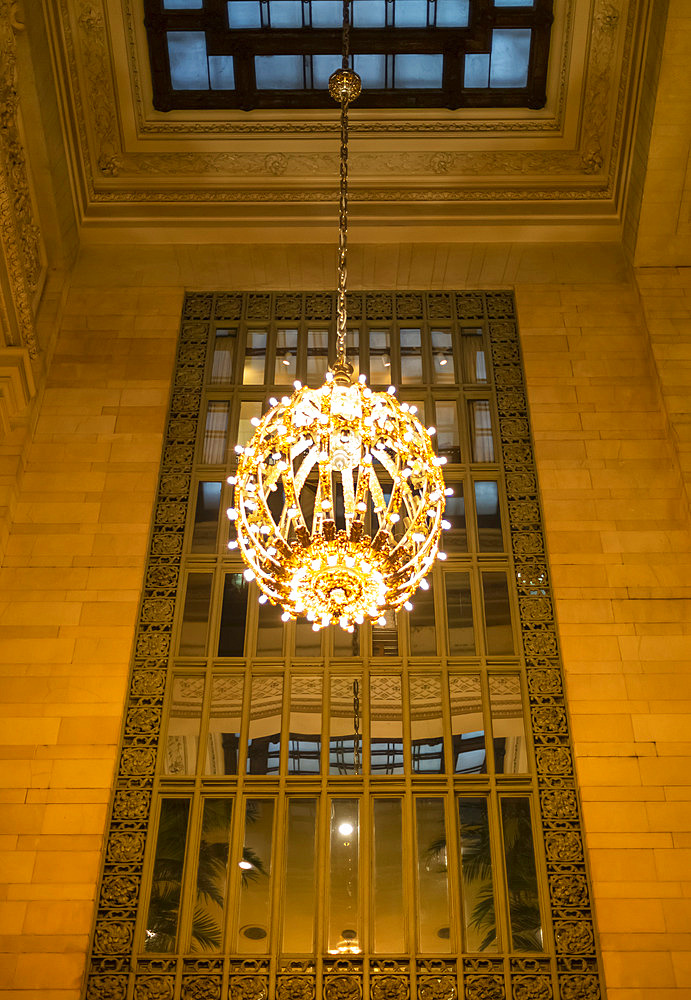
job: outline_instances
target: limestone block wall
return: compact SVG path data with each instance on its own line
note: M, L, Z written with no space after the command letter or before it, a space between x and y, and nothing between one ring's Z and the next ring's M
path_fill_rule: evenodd
M516 288L533 423L609 1000L689 1000L691 996L691 670L690 600L691 532L681 435L685 403L672 365L667 384L635 282L616 251L595 247L354 247L351 268L352 286ZM328 288L333 286L333 252L307 246L286 248L104 248L85 251L73 274L38 421L26 457L0 584L0 989L11 1000L78 1000L83 972L158 464L183 288Z

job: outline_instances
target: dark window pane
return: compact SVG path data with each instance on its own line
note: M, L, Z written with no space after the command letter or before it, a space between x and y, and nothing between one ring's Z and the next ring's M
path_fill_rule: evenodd
M297 356L298 332L294 329L279 329L276 334L276 348L274 380L276 384L292 384L297 376Z
M218 649L218 656L228 657L232 656L236 657L243 656L246 623L247 605L247 584L242 574L236 573L230 573L225 575Z
M216 545L222 486L221 482L202 482L198 483L193 532L191 543L191 552L196 553L206 553L215 551Z
M322 700L322 676L293 676L291 684L291 695L288 750L288 774L297 774L318 775L320 771Z
M180 639L179 652L181 656L205 655L207 644L209 609L211 595L212 573L190 573L187 582Z
M523 952L543 950L543 939L529 799L524 798L502 798L501 803L503 841L513 950Z
M422 383L422 364L421 331L417 329L400 329L400 350L401 384L418 384Z
M195 952L219 951L222 943L226 889L232 803L230 799L205 799L197 870L196 895L191 936L190 951Z
M495 458L491 411L489 400L475 400L469 402L469 421L471 441L472 462L494 462Z
M259 605L258 614L258 623L256 641L256 656L264 656L271 655L278 656L282 655L285 626L281 618L282 608L267 601Z
M411 751L413 772L424 774L445 772L443 727L441 697L441 682L438 675L422 674L410 676Z
M519 674L490 674L489 681L490 703L491 707L495 769L496 773L526 773L528 769L524 715Z
M454 384L456 379L451 332L446 330L432 330L430 334L431 338L434 382L438 384Z
M243 698L244 680L243 676L225 675L215 675L212 682L211 703L205 773L212 775L233 775L238 773L239 747Z
M445 579L449 655L468 655L475 653L475 644L473 624L472 602L469 573L465 572L447 573Z
M436 441L438 454L447 458L448 462L460 464L461 458L458 427L458 419L456 403L452 401L446 402L437 401L435 405L436 423Z
M454 495L446 498L446 503L444 517L451 525L450 529L443 531L442 536L442 549L450 554L468 551L465 507L463 483L453 483Z
M371 629L372 651L372 656L378 657L383 656L398 656L398 627L395 614L390 611L387 616L387 624L383 626L373 622Z
M280 762L281 726L283 687L283 676L256 676L252 679L248 745L247 773L257 775L278 774Z
M431 581L428 590L421 589L416 593L413 610L409 615L410 655L418 655L435 654L437 651L433 588Z
M460 798L458 802L460 836L464 929L464 950L471 952L488 951L493 952L497 950L495 902L487 800L480 798Z
M453 746L453 771L460 774L487 773L487 762L481 687L479 674L451 674L449 678L451 717L451 726Z
M331 631L333 638L333 652L335 656L356 657L360 655L360 627L355 624L353 633L340 629L340 627L332 627ZM319 636L317 633L317 641L319 642Z
M153 868L152 883L147 917L144 950L150 952L174 952L176 947L189 811L189 801L185 799L162 799L160 818Z
M371 774L404 774L402 697L400 676L390 675L373 675L370 679L370 715L371 721L370 770Z
M505 572L484 572L482 576L485 613L486 641L488 655L494 655L513 654L514 646L507 578Z
M475 502L478 532L478 543L480 552L501 552L504 548L502 531L501 514L499 502L498 484L494 481L484 482L474 482Z

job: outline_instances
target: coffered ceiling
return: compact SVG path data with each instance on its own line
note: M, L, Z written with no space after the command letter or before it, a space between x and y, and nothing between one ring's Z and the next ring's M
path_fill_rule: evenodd
M619 239L650 13L648 0L556 0L545 108L389 111L352 108L351 117L351 174L353 230L359 239ZM142 0L44 0L82 241L157 242L235 239L332 239L334 229L338 171L338 112L328 110L234 110L161 112L154 110Z

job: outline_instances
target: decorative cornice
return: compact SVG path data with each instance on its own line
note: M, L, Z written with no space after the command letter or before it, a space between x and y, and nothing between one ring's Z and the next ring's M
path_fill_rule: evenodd
M25 345L33 358L37 353L34 314L34 301L44 275L44 257L41 237L32 202L26 154L22 138L17 83L17 64L15 32L23 29L19 7L15 0L0 0L0 289L5 300L1 313L6 343Z
M14 420L25 411L36 391L28 350L19 347L0 348L0 438L11 431Z

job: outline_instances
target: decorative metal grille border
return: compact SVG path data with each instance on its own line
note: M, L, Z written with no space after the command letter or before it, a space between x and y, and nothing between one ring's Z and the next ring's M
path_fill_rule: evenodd
M476 957L453 961L392 962L371 960L368 976L372 1000L408 1000L412 978L422 1000L602 1000L601 981L552 598L512 292L443 292L356 293L349 295L349 315L354 319L456 319L486 323L489 329L514 564L536 760L541 820L556 956L535 959ZM334 315L334 296L328 293L190 293L185 301L137 632L84 997L93 1000L265 1000L271 995L267 960L247 961L226 957L188 959L137 957L134 953L134 933L153 792L155 770L199 414L201 408L207 341L212 321L327 319ZM350 960L325 964L323 992L325 1000L359 1000L363 995L363 963ZM278 967L274 994L277 1000L315 1000L316 982L313 962L290 962Z

